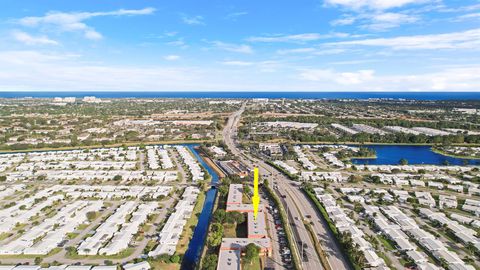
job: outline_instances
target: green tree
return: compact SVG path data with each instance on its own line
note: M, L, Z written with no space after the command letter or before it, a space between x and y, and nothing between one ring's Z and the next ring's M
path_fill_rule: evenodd
M217 267L218 257L216 254L207 254L203 260L202 267L201 269L204 270L216 270Z
M180 261L180 256L175 254L176 255L172 255L170 258L170 262L173 263L179 263Z
M408 160L404 158L402 158L401 160L400 158L399 164L402 165L408 165Z
M245 254L244 259L246 263L253 264L251 263L259 258L260 249L261 248L256 245L257 244L251 243L247 245L245 249Z
M225 196L227 195L229 190L228 186L224 185L220 185L218 188L218 191L221 196Z
M353 175L353 173L350 177L349 175L348 182L357 183L362 181L363 177L359 175Z
M214 212L213 217L213 221L216 222L220 223L224 223L226 218L226 211L223 209L218 209Z
M97 215L98 214L94 211L90 211L86 213L87 218L90 222L94 220L95 220L95 219Z
M236 211L228 213L232 216L232 217L236 224L241 224L245 222L245 215L242 213Z
M213 223L211 227L211 232L208 237L207 240L208 245L211 247L216 247L220 245L222 241L223 233L223 228L222 224L218 223Z

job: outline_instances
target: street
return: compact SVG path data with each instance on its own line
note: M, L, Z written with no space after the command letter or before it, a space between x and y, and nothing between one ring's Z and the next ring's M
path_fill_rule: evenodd
M260 175L266 175L268 180L277 187L275 191L281 199L283 206L287 212L289 222L291 225L297 247L297 252L303 252L305 256L298 255L299 258L303 258L302 267L305 269L324 269L316 252L313 243L315 241L321 244L328 254L328 261L332 269L350 269L345 257L341 252L335 241L334 236L329 233L327 226L320 215L316 210L309 200L298 187L293 187L290 185L291 181L284 175L263 161L255 158L237 148L236 138L237 128L241 116L245 109L247 103L244 103L241 108L230 116L223 132L223 137L228 148L240 161L251 168L255 166L259 168ZM304 222L310 222L315 230L315 239L311 238L305 225ZM312 217L307 220L306 216Z

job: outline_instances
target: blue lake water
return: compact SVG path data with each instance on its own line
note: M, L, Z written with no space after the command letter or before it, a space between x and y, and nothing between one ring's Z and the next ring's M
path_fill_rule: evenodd
M211 217L215 199L217 193L217 189L212 188L207 191L206 196L205 202L197 224L194 231L193 235L183 259L181 270L194 270L199 262L203 249L205 246L205 242L208 230L209 223ZM205 162L194 148L196 145L189 144L184 146L188 147L195 156L199 162L208 172L211 176L211 184L215 184L218 182L219 178L215 171Z
M374 149L377 154L377 159L352 159L353 164L387 165L395 165L399 164L400 159L405 158L408 162L408 164L421 164L444 165L446 160L451 165L463 165L465 160L469 162L470 165L480 165L480 160L471 160L445 156L431 151L431 146L413 146L403 145L399 146L395 145L367 145L363 147Z
M95 96L101 98L276 98L299 99L356 99L381 98L427 100L480 100L480 92L305 92L299 91L295 92L281 91L273 91L269 92L265 91L172 91L78 91L74 92L64 91L32 91L22 92L6 91L0 93L0 98L18 98L27 97L42 98L65 97L70 96L80 98L86 96Z

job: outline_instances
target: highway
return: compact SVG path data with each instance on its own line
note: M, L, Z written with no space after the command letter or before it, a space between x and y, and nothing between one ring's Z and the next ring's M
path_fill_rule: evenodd
M298 256L303 259L302 265L303 269L324 269L316 252L312 241L319 242L328 255L328 261L331 269L350 269L345 257L336 243L333 235L329 233L327 225L323 220L320 214L315 207L300 189L290 180L284 175L262 160L255 158L240 150L237 145L237 127L240 120L241 116L245 109L247 103L244 103L241 108L230 116L223 131L223 136L225 143L231 152L245 164L251 168L255 166L259 167L259 172L263 179L268 179L281 199L283 206L287 212L288 218L292 228L298 251L305 254L307 256ZM312 239L304 223L311 223L315 232L314 239Z

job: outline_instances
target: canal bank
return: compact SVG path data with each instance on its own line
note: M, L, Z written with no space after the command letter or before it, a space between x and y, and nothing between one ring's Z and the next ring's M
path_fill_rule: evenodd
M200 262L202 253L204 248L209 225L217 193L217 188L211 187L206 193L206 196L202 211L200 215L191 240L190 241L188 248L183 258L181 269L184 270L194 270ZM211 186L215 186L218 182L219 178L218 174L208 165L195 148L198 145L186 145L194 155L198 161L205 169L211 177Z

